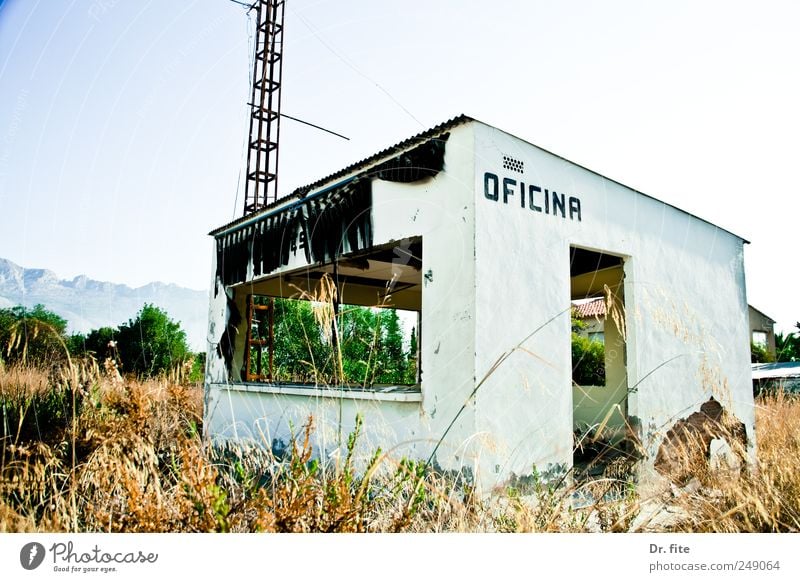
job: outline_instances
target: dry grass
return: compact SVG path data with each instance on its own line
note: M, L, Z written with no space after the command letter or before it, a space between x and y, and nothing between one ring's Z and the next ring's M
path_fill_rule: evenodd
M365 470L354 469L359 433L351 434L345 458L336 466L323 467L311 457L312 423L282 459L262 448L241 446L223 451L212 449L202 438L202 388L173 380L124 380L89 361L50 372L27 368L0 371L0 531L51 531L152 532L242 531L339 532L378 531L632 531L642 527L637 518L644 504L675 509L681 518L656 529L699 531L800 531L800 402L779 396L761 400L758 412L759 463L752 471L699 470L700 483L657 498L641 499L624 473L582 484L550 483L536 476L488 498L475 495L470 485L455 476L426 471L422 462L391 458L376 450Z
M737 462L714 467L702 466L695 469L697 477L691 485L674 493L674 504L683 509L685 517L673 529L679 531L724 532L800 532L800 399L779 393L757 399L756 427L758 450L758 462L750 468Z

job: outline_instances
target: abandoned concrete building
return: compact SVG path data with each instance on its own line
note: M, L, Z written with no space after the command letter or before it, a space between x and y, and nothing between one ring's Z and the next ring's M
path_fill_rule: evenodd
M742 426L750 454L754 454L754 417L742 237L582 167L478 120L462 115L371 156L213 231L214 246L205 389L205 430L213 440L250 439L270 447L284 446L313 416L315 449L320 456L336 455L360 416L364 420L360 445L370 452L379 446L396 458L434 459L435 467L471 473L486 487L537 471L541 474L567 471L573 466L577 426L636 442L645 466L653 467L668 433L711 401ZM326 325L335 327L341 305L403 311L403 329L414 328L414 373L401 382L355 381L334 370L333 376L282 376L274 369L282 316L275 302L288 299L334 309ZM605 386L574 386L570 347L572 302L599 297L613 325L605 324ZM337 344L337 330L304 330L319 345Z

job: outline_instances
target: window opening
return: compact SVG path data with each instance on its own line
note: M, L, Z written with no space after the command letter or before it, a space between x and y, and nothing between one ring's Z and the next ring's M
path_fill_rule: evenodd
M246 351L246 366L245 375L246 381L273 381L274 345L274 301L268 297L250 294L247 298L248 311L247 322Z

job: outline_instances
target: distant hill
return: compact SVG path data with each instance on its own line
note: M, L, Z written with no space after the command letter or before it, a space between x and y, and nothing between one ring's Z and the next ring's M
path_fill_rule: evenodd
M133 288L126 285L94 280L82 275L70 280L59 279L54 272L44 269L31 269L22 267L8 260L0 258L0 309L17 305L33 306L39 302L68 321L70 331L81 332L104 326L116 326L133 318L145 303L151 303L165 310L173 320L180 321L192 350L205 350L208 300L207 292L156 282Z

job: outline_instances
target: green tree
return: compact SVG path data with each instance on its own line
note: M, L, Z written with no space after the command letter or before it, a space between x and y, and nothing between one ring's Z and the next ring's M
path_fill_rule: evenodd
M604 386L606 381L605 374L605 366L604 345L601 341L592 340L579 334L588 326L585 322L579 318L577 310L573 308L571 315L571 326L572 330L571 341L573 382L583 386Z
M776 351L777 361L782 362L800 361L800 339L797 332L792 333L776 333ZM800 330L800 322L795 326Z
M343 377L339 379L342 384L369 385L376 383L413 383L416 379L415 368L408 381L408 356L403 349L403 334L398 315L394 309L379 309L341 304L337 321L338 334L336 343L341 354ZM336 378L336 362L333 341L329 341L314 316L313 305L310 301L289 299L275 299L274 358L274 379L278 381L329 383ZM416 355L416 340L414 340L413 354ZM265 351L262 357L268 357Z
M382 310L380 315L381 337L381 342L378 361L379 365L379 371L375 382L389 384L400 383L404 381L407 362L405 353L403 349L403 335L396 310L392 309Z
M0 361L38 365L60 362L67 358L66 320L53 312L48 310L40 303L31 308L17 306L0 310Z
M74 333L69 338L68 345L72 354L77 355L85 355L89 354L93 355L96 359L101 360L110 355L110 343L116 340L118 333L118 329L110 327L102 327L100 328L91 330L88 334Z
M358 306L341 305L338 325L339 331L339 348L341 352L344 377L342 382L351 384L370 385L376 381L376 376L382 368L380 353L382 343L380 321L380 315L370 309Z
M76 332L69 335L66 339L66 345L69 352L72 356L83 356L86 352L86 335L80 332Z
M145 304L135 318L118 327L117 344L123 370L142 376L150 376L165 372L185 362L191 354L187 345L186 336L179 323L172 320L165 311L151 304ZM101 334L98 329L98 341L102 341Z
M409 348L407 355L404 379L404 384L413 384L417 382L417 376L418 342L416 332L416 327L412 327L410 335Z
M605 374L605 367L604 344L598 341L591 340L574 332L572 334L572 351L573 381L578 384L584 386L604 386L606 381Z
M403 338L403 333L400 324L398 315L396 309L389 309L383 313L382 319L385 342L385 352L391 366L395 368L400 367L399 363L404 361Z
M110 355L111 348L110 344L115 341L119 333L118 328L104 327L91 330L86 337L85 345L87 350L93 353L97 359L102 359Z
M323 382L322 377L331 366L331 353L330 346L324 344L322 335L313 313L312 304L307 301L279 298L274 300L274 379L278 381Z
M203 381L205 371L206 359L206 352L197 352L192 355L192 365L188 380L193 383L198 383Z

